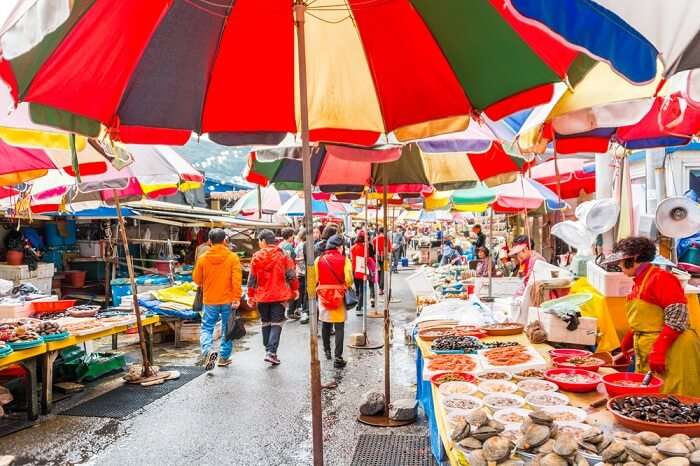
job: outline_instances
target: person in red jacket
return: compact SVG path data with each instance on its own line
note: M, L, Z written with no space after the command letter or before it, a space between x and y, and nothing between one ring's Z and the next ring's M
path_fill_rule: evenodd
M365 300L364 291L364 281L367 276L372 305L374 303L375 297L375 291L374 282L372 278L376 272L376 265L374 262L374 247L369 243L369 251L367 251L367 263L365 263L365 235L364 231L360 231L357 235L355 242L351 249L351 260L354 282L355 287L359 302L356 311L356 315L362 315Z
M385 237L384 227L379 227L377 236L373 241L376 252L378 266L379 270L378 271L379 275L378 279L379 285L379 291L380 295L384 295L384 283L385 279L384 274L384 263L385 259L384 254L384 246L386 241L387 254L388 254L386 259L390 260L392 248L391 241Z
M290 301L298 298L299 284L294 261L275 244L275 234L269 230L263 230L257 235L260 249L252 257L248 282L248 301L251 307L256 305L260 314L262 323L262 337L266 352L265 361L273 365L281 364L277 354L286 307Z

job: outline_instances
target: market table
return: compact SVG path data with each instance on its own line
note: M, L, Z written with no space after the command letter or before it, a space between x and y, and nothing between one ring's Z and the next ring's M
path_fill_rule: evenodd
M26 396L28 405L27 414L29 420L34 421L39 417L39 406L37 362L40 356L45 355L47 350L46 344L42 344L35 347L21 350L17 350L5 358L0 359L0 370L16 364L23 366L27 373Z
M46 343L41 365L43 383L41 393L41 404L42 414L48 414L52 411L53 397L52 389L53 383L53 365L58 355L60 350L92 340L105 337L117 335L135 327L136 323L127 325L119 325L98 332L81 335L73 335L63 340ZM144 329L144 334L149 360L153 361L152 354L152 327L160 322L160 316L150 316L142 319L142 325Z
M447 462L452 466L460 466L466 464L460 461L460 457L449 436L449 430L446 411L441 402L441 395L438 389L429 381L423 380L423 368L425 360L436 356L430 350L432 343L416 337L417 347L416 369L417 383L417 399L421 404L428 420L431 447L434 457L440 464ZM613 417L604 407L591 410L590 404L603 396L597 392L585 393L578 393L564 392L569 398L571 405L582 408L589 412L590 420L601 425L609 425L615 422ZM486 342L495 340L504 341L514 341L526 346L532 346L548 361L548 351L553 348L548 344L531 344L523 333L513 336L486 337L482 340ZM601 368L599 373L604 374L616 371L608 368Z

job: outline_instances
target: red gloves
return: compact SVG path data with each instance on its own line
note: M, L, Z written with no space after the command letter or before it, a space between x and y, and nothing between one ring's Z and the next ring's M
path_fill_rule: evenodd
M634 334L632 330L629 330L625 336L624 336L620 346L622 353L627 353L634 348L633 347Z
M676 331L665 325L654 343L651 351L648 356L648 362L651 370L659 374L663 374L666 370L666 353L676 339L682 332Z

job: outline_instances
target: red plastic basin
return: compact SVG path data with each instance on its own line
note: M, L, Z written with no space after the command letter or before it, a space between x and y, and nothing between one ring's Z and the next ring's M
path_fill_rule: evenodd
M549 350L548 354L552 358L563 356L570 356L568 357L577 356L588 356L592 354L590 351L578 349L573 349L562 348L556 349Z
M596 390L599 383L601 383L602 379L600 375L587 370L580 369L558 368L547 370L544 375L545 379L558 385L561 390L566 391L580 393L591 392ZM595 380L587 383L574 383L561 381L551 376L557 375L558 374L579 374Z
M50 313L57 313L65 310L71 307L76 305L77 300L71 299L66 300L46 301L37 301L31 302L32 310L33 315L45 314Z
M643 381L645 374L626 372L619 373L613 373L605 375L602 378L604 384L607 392L610 398L621 395L632 394L640 394L659 393L663 384L663 380L653 375L651 382L648 386L626 386L615 383L622 381L632 381L641 383Z
M552 361L554 366L558 368L563 368L580 369L592 372L596 372L606 363L602 360L599 360L600 364L590 365L582 365L572 364L568 363L568 360L573 357L580 357L578 356L561 356L555 357Z

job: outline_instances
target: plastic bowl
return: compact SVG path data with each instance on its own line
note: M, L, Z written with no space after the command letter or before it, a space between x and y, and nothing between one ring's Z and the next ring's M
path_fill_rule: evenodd
M442 403L446 410L450 413L455 412L468 413L476 409L481 408L484 404L484 400L468 395L452 395L448 397L442 397ZM461 407L456 405L463 401L466 402L471 403L471 407Z
M456 372L441 372L436 374L431 377L431 382L439 387L443 383L447 382L450 380L441 381L442 378L448 375L453 376L461 381L473 383L478 382L475 376L469 373L465 372Z
M556 384L550 381L538 379L524 379L517 383L517 386L520 391L527 394L528 393L539 391L556 391L560 388Z
M640 383L644 380L645 374L625 372L605 374L602 379L609 397L613 397L621 395L659 393L664 381L656 376L653 376L648 386L627 386L619 384L620 381L632 381Z
M440 393L444 396L451 396L461 394L467 395L471 395L477 392L477 386L472 383L468 382L460 381L451 381L449 382L445 382L440 385L439 388Z
M536 409L540 408L544 408L554 406L563 406L569 404L569 399L566 395L556 392L533 392L524 397L527 404ZM539 401L538 398L543 396L546 396L550 398L558 400L557 404L546 404Z
M485 380L478 384L478 390L485 394L502 393L515 393L518 389L517 385L509 381L503 380Z
M553 406L551 407L542 408L542 412L543 411L555 417L555 423L570 422L576 422L581 423L585 421L588 415L585 410L576 407L570 406ZM557 420L556 417L557 415L567 414L575 417L577 419Z
M611 408L612 403L617 400L621 400L631 396L638 396L636 395L620 395L609 399L607 407L617 422L630 429L636 431L651 431L663 436L669 437L675 434L682 433L692 437L700 436L700 423L684 424L667 424L645 421L640 420L623 415ZM672 395L683 403L700 403L700 398L696 397L689 397L677 395ZM665 398L671 395L659 394L647 394L646 397Z
M577 349L573 349L562 348L556 349L549 350L548 354L552 358L563 356L588 356L592 355L592 352L585 350Z
M555 367L559 368L582 369L591 372L597 372L605 363L605 361L598 359L599 364L591 365L580 365L568 363L569 359L573 357L580 357L578 356L560 356L558 357L554 357L552 361Z
M513 414L517 415L524 419L528 417L533 411L528 409L518 408L504 408L494 412L493 419L505 425L508 424L522 424L523 421L516 421L507 419L506 417Z
M497 393L486 395L483 399L483 404L495 411L506 408L518 408L522 407L525 403L525 399L517 395L510 394L506 393ZM510 406L503 404L508 402Z
M612 368L619 372L623 372L632 364L632 360L629 356L625 355L622 356L616 361L613 360L613 356L610 352L594 353L593 356L606 362L602 367Z
M545 373L545 379L558 385L561 390L578 393L582 393L595 391L599 383L601 383L602 379L599 375L585 369L561 368L547 370ZM584 376L591 379L591 382L577 383L561 381L553 377L558 374L576 374Z

